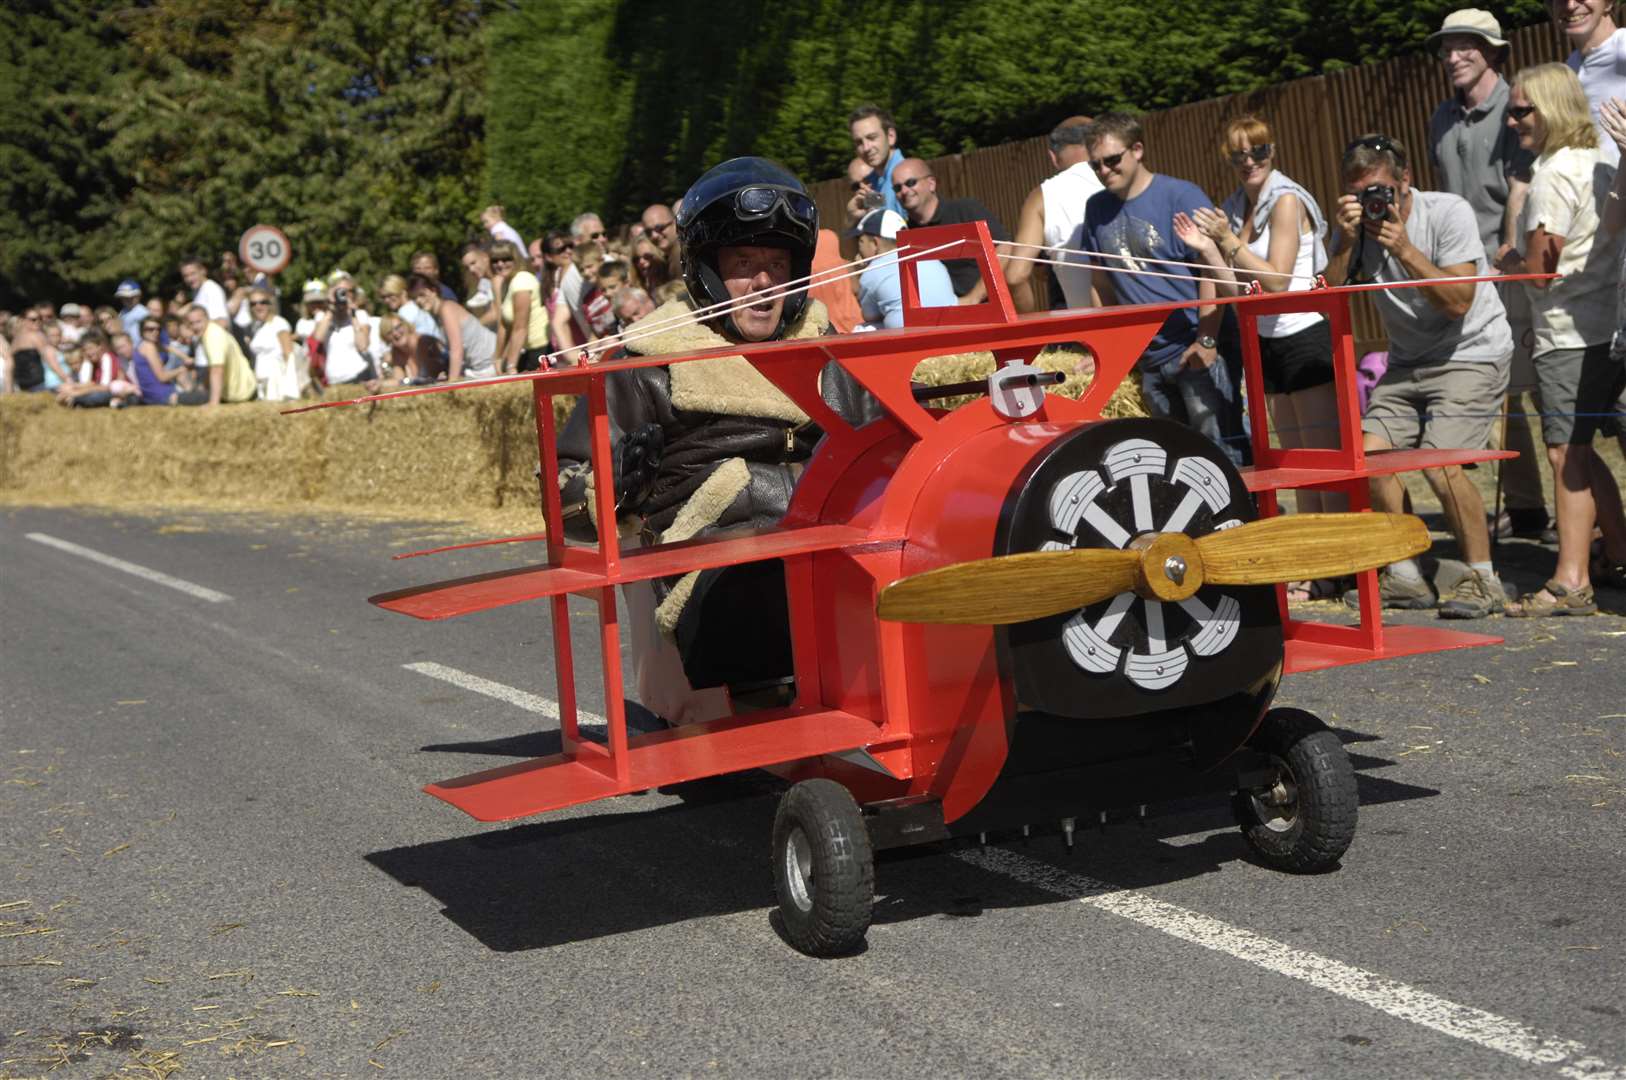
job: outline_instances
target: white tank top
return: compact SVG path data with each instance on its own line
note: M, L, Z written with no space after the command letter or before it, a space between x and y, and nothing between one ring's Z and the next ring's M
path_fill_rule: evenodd
M1104 189L1086 160L1076 164L1041 183L1044 214L1044 242L1052 258L1084 265L1051 267L1060 283L1069 308L1089 307L1091 278L1087 257L1078 252L1084 245L1084 220L1086 203L1091 196Z
M1299 332L1321 321L1322 315L1311 312L1296 312L1280 315L1260 316L1258 320L1258 332L1261 337L1282 338ZM1288 291L1308 291L1314 286L1313 260L1316 238L1313 232L1301 232ZM1269 223L1247 248L1258 257L1267 261L1270 239Z

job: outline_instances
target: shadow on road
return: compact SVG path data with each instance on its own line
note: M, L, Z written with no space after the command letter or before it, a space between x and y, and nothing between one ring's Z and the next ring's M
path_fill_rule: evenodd
M366 860L405 886L422 889L440 903L447 918L495 952L523 951L770 907L776 903L768 862L769 841L780 781L758 772L694 782L669 791L684 801L655 805L651 796L625 796L599 804L600 813L499 828L460 837L374 852ZM1172 803L1142 826L1114 824L1103 832L1081 828L1074 854L1066 855L1056 822L1036 822L1032 838L998 834L992 841L1065 870L1133 889L1214 873L1226 863L1249 857L1224 799ZM1057 895L947 856L973 839L885 852L878 857L876 924L973 916L985 910L1055 903ZM1440 792L1372 775L1396 762L1368 753L1353 753L1362 806L1432 797ZM557 747L557 734L546 733L436 749L527 756ZM1375 736L1339 729L1345 744L1382 742ZM1169 839L1222 829L1196 843L1172 844Z

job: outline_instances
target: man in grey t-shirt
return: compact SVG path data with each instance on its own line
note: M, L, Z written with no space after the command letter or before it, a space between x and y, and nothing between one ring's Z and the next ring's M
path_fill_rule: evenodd
M1454 194L1413 190L1407 152L1397 139L1374 133L1351 142L1342 160L1345 189L1333 215L1336 248L1327 271L1328 280L1419 284L1372 293L1390 343L1388 370L1372 392L1362 425L1366 451L1398 448L1483 448L1506 389L1513 342L1503 308L1492 283L1449 280L1489 273L1475 217L1469 203ZM1483 500L1458 466L1424 471L1440 502L1470 571L1438 605L1442 618L1478 618L1503 609L1503 592L1493 570ZM1416 608L1437 606L1432 592L1413 559L1387 566L1380 577L1385 606ZM1373 509L1401 513L1405 489L1394 475L1371 478Z
M1492 267L1523 239L1515 233L1528 186L1534 154L1520 147L1517 133L1507 124L1508 83L1499 75L1510 51L1498 21L1488 12L1468 7L1446 14L1440 30L1428 37L1428 45L1435 49L1454 92L1436 108L1429 125L1429 152L1441 189L1464 198L1472 206L1486 253ZM1540 413L1530 346L1531 315L1525 288L1510 282L1499 289L1514 341L1505 426L1493 425L1493 437L1501 426L1502 445L1521 456L1499 464L1499 477L1505 488L1508 524L1513 535L1538 536L1549 523L1539 466L1544 454L1538 454L1523 401L1527 392Z

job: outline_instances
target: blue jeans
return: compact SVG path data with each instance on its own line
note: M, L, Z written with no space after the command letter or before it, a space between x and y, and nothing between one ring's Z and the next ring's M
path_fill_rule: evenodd
M1247 464L1250 456L1240 398L1225 359L1222 355L1209 369L1182 367L1177 362L1154 368L1142 361L1142 391L1153 416L1168 418L1187 425L1217 444L1239 466Z

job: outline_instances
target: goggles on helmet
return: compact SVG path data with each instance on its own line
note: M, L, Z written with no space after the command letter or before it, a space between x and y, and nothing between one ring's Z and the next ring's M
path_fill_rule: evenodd
M787 216L799 224L810 227L816 225L818 218L817 206L813 199L804 193L783 188L767 186L751 186L740 189L734 196L734 210L736 218L743 221L755 221L771 217L777 209L783 208Z

